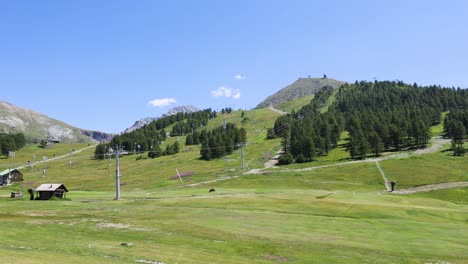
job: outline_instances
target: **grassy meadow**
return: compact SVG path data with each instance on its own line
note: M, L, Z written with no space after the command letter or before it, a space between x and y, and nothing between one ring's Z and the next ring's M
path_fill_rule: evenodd
M300 98L288 101L274 107L276 108L286 112L290 113L294 110L295 111L301 110L299 109L306 105L309 104L314 97L314 95L308 95Z
M468 263L468 188L436 191L411 195L397 195L385 192L383 179L374 162L351 163L302 171L294 169L323 165L331 165L350 161L344 147L347 135L343 134L340 148L333 150L328 160L320 158L316 162L268 169L264 174L243 175L240 150L224 158L207 162L199 159L200 146L185 146L185 137L171 138L164 143L169 144L177 140L181 143L182 151L176 155L152 159L136 160L137 155L121 156L121 200L115 201L115 159L97 160L93 159L94 147L70 155L71 149L82 149L88 145L55 144L45 149L29 146L18 151L13 161L14 168L28 163L34 153L38 158L66 155L63 159L47 161L47 175L41 178L43 164L21 170L24 174L24 182L0 188L0 222L2 226L2 239L0 243L0 263L164 263L168 264L203 263L256 263L260 264L295 263ZM452 157L447 147L434 153L380 161L384 173L401 188L448 181L468 181L466 157ZM267 109L247 111L243 119L239 110L223 116L229 121L245 127L248 132L249 145L245 149L245 159L249 169L259 169L280 147L280 140L265 140L267 127L271 127L278 114ZM27 188L34 188L42 183L64 183L70 192L65 200L29 201ZM21 190L25 193L24 199L9 199L10 192ZM193 172L193 176L183 177L184 185L176 177L176 169L180 172ZM4 156L0 161L0 169L7 169L10 160ZM222 124L222 114L209 124L214 127ZM72 159L72 168L68 166L68 159ZM211 188L216 188L215 192L207 192Z

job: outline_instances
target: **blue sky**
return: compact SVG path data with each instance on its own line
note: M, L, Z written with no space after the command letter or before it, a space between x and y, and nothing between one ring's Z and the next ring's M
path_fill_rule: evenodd
M254 0L236 1L152 1L82 0L70 1L0 0L0 100L38 111L51 117L81 128L117 133L132 125L134 121L147 116L158 116L174 106L192 104L200 108L220 109L227 106L245 109L253 108L264 99L300 77L320 77L324 74L331 78L351 82L358 80L398 80L425 85L433 84L468 88L468 1L258 1Z

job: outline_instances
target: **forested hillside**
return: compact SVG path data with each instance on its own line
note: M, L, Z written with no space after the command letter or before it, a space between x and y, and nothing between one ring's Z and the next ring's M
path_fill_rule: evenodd
M172 155L178 153L180 149L178 141L172 145L168 145L165 150L162 150L160 146L162 142L166 139L168 135L177 136L186 134L207 125L208 121L216 116L216 112L209 109L192 113L185 113L181 112L174 115L167 116L156 120L140 128L115 136L109 144L101 144L97 146L95 153L95 157L99 159L103 159L106 153L113 147L119 147L127 151L140 152L150 151L148 155L150 158L154 158L166 155ZM172 126L172 131L168 132L165 129Z
M374 82L357 82L353 84L345 84L340 87L334 101L326 113L319 113L327 99L332 94L332 90L327 88L322 89L309 104L297 111L277 119L274 126L268 133L268 138L282 137L285 152L280 161L284 164L309 161L318 155L326 155L330 149L335 147L342 132L346 130L349 134L349 140L347 148L352 158L362 159L370 155L378 156L384 151L396 151L414 148L422 148L426 146L430 138L430 127L441 123L441 114L446 111L464 109L468 106L468 94L466 90L433 86L420 87L416 84L410 85L402 82L378 81ZM456 121L456 126L464 126L463 134L466 134L466 123ZM445 129L449 132L453 130ZM464 116L460 114L455 116Z
M178 141L171 145L167 145L163 150L160 145L166 140L167 136L186 136L185 145L202 145L200 153L202 159L208 160L222 157L231 153L238 148L240 143L246 141L246 132L244 128L237 128L234 124L228 123L214 129L206 130L209 120L214 119L217 115L216 111L209 109L191 113L180 113L158 119L138 129L114 137L112 141L108 144L101 144L97 146L95 154L96 158L102 159L110 148L117 146L123 147L125 151L144 152L148 151L148 157L155 158L162 156L176 154L181 150ZM222 109L222 113L230 113L232 108ZM170 129L169 133L166 129Z

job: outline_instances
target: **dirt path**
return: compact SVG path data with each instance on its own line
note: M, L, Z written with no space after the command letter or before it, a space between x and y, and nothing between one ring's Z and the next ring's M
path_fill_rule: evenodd
M70 157L70 153L55 157L54 158L50 158L45 161L41 160L41 161L34 162L33 166L46 162L48 162L56 160L65 158ZM87 149L89 149L94 147L97 145L90 145L90 146L74 151L73 154L79 153ZM18 167L15 168L17 169L23 169L30 166L30 165L25 164L27 165L22 165Z
M368 162L375 162L376 165L384 181L385 188L388 193L391 189L390 184L379 162L383 160L401 158L405 158L416 155L427 154L437 152L445 145L450 143L450 140L440 138L439 136L432 139L432 146L428 148L405 153L399 153L377 158L362 160L357 160L327 165L317 166L299 169L281 170L276 170L276 172L296 172L309 171L324 168L340 166ZM429 192L434 190L458 188L468 187L468 182L451 182L436 184L432 184L398 190L391 192L394 194L411 194L423 192ZM243 173L243 175L258 174L263 174L265 169L272 169L276 164L280 154L280 150L277 154L264 164L264 168L259 168L250 170L247 172ZM190 184L178 187L190 187L214 183L221 181L233 179L241 177L242 175L238 175L239 176L228 176L213 180Z
M382 178L383 178L385 187L388 192L391 191L391 187L389 182L384 173L378 160L375 160L376 165L381 174Z
M274 167L277 163L278 164L280 156L284 153L284 152L283 148L277 151L275 156L271 157L265 164L264 162L264 168L266 169Z
M317 166L299 169L283 170L277 170L277 172L296 172L311 171L313 170L331 167L342 166L353 164L368 162L375 162L378 169L384 181L385 188L388 193L392 189L379 162L383 160L412 157L411 156L434 153L442 149L444 145L450 144L450 139L444 139L440 137L434 137L431 142L432 144L429 148L421 149L409 152L389 155L382 157L363 160L358 160L327 165ZM468 182L446 182L448 183L432 184L394 191L393 194L409 194L421 192L427 192L435 190L468 187ZM272 168L272 165L277 163L265 163L265 168L261 169L253 169L243 174L263 174L265 169ZM271 159L277 159L277 156L276 156Z
M206 184L213 183L220 181L228 180L233 179L240 177L241 176L225 176L227 177L223 177L213 180L200 182L198 183L188 184L183 186L185 187L192 187ZM180 186L180 187L184 187L182 186Z
M449 182L436 184L432 184L414 187L393 191L392 193L397 194L411 194L423 192L428 192L436 190L446 189L459 188L468 187L468 181L463 181L465 182Z
M288 113L279 109L277 109L273 107L272 108L271 106L267 108L274 112L278 113L282 115L286 115Z
M439 137L434 137L432 140L432 146L428 148L413 151L404 153L393 154L377 158L373 158L362 160L355 160L346 162L338 163L327 165L317 166L299 169L283 170L279 170L279 172L286 172L297 171L295 172L308 171L323 168L339 166L343 166L352 164L370 162L374 162L378 163L380 161L391 159L401 158L405 158L417 155L433 153L440 150L446 144L450 143L450 140ZM377 165L382 174L384 174L379 164ZM261 171L265 169L261 169Z

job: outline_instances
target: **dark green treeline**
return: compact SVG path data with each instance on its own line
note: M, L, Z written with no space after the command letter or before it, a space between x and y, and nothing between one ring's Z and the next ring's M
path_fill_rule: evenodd
M182 136L197 130L206 126L209 120L214 118L217 116L216 111L209 109L191 113L180 113L173 115L160 118L140 128L130 132L117 135L107 144L101 144L97 146L95 153L95 158L103 159L110 147L121 146L125 150L129 152L149 152L148 156L151 158L167 155L172 155L178 153L180 149L179 142L167 146L163 151L159 145L169 136ZM168 133L165 129L172 126L172 130Z
M209 160L219 158L230 154L241 146L241 144L245 143L247 139L246 132L245 128L237 128L234 124L228 123L211 130L207 130L205 129L200 132L196 131L194 133L187 135L186 141L186 145L196 145L201 144L201 149L200 151L201 159L205 160Z
M396 82L385 81L363 82L342 85L337 92L328 87L324 87L309 104L297 111L277 119L273 128L268 131L268 138L282 137L285 152L279 161L284 164L309 161L320 155L327 155L328 151L336 146L342 132L346 130L349 134L347 148L352 158L359 159L365 158L369 155L378 156L383 151L395 151L413 148L421 148L426 146L431 136L430 131L431 126L439 124L442 112L459 109L464 109L468 104L467 90L432 86L419 87L417 84L409 85L400 81ZM324 114L320 112L332 95L335 99Z
M8 155L10 151L15 151L20 149L25 146L26 142L26 141L25 137L23 133L16 133L12 134L0 134L0 145L1 153L4 155Z

